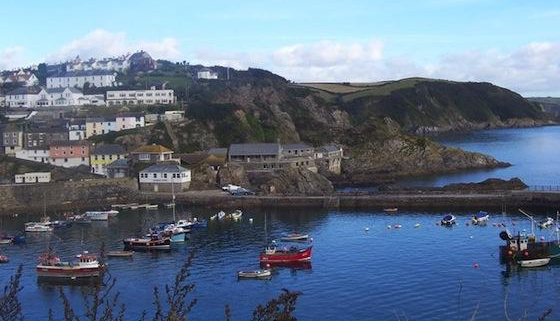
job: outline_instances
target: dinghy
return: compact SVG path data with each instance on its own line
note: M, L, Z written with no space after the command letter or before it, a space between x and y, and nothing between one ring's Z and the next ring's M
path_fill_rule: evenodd
M9 261L9 257L5 255L0 255L0 263L8 263Z
M554 219L550 217L547 217L547 219L538 223L538 225L541 229L545 229L551 227L554 223Z
M118 250L114 251L109 251L107 254L108 257L131 257L134 253L134 251L121 251Z
M450 214L449 214L447 215L446 215L442 218L441 223L444 226L451 226L455 224L456 222L456 218L454 215Z
M549 263L551 259L549 258L538 258L540 259L522 260L518 261L518 263L521 267L528 268L541 267L546 265L549 264Z
M385 212L390 214L398 212L398 208L385 208L384 211Z
M487 223L489 219L489 217L488 213L484 211L480 211L479 213L475 214L472 218L472 223L476 225L481 225Z
M285 234L279 239L282 241L288 242L299 241L308 241L310 238L308 234L290 233L292 234Z
M244 271L239 271L238 274L238 278L243 278L250 279L248 278L257 279L263 279L270 278L271 276L271 270L267 269L262 269L264 270Z

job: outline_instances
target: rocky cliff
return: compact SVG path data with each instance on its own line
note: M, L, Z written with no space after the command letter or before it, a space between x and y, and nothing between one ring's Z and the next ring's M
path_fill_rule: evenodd
M330 179L349 182L374 182L379 179L403 175L450 171L461 169L502 166L506 165L489 156L443 147L425 137L426 133L495 127L534 126L551 122L549 116L538 106L509 90L486 83L465 83L416 78L372 84L294 84L274 74L262 70L250 69L246 71L235 71L230 81L203 81L193 84L187 97L186 120L169 126L157 125L147 130L139 130L113 138L117 142L132 145L148 142L160 143L181 152L189 152L243 142L306 142L316 146L327 143L344 145L347 157L343 163L343 174Z

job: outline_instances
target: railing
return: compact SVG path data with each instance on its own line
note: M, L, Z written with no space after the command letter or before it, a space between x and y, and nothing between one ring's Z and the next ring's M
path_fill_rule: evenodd
M530 185L528 188L528 190L533 191L560 191L560 185Z

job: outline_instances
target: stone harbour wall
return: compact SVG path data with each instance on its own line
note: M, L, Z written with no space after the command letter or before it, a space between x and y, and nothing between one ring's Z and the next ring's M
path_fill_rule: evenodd
M57 210L74 210L78 208L99 207L121 202L129 202L138 199L138 188L136 179L121 178L119 179L89 179L77 181L51 182L52 183L17 185L4 185L0 186L0 214L13 214L27 212L42 212L44 201L48 211Z

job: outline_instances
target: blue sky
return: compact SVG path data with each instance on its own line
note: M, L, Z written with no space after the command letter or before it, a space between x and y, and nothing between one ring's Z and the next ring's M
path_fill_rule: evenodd
M285 1L105 1L7 1L2 3L3 26L8 26L0 39L0 68L11 68L32 63L63 60L78 54L83 57L116 55L145 48L155 57L213 65L226 64L239 68L251 66L265 68L297 81L373 81L413 76L423 76L474 81L490 81L528 95L560 94L560 1L473 0L377 1L333 1L329 0Z

